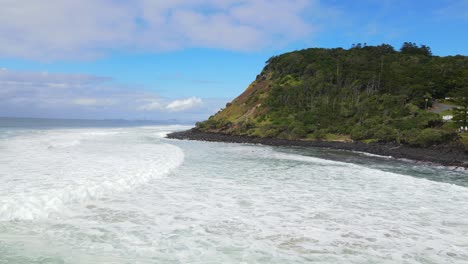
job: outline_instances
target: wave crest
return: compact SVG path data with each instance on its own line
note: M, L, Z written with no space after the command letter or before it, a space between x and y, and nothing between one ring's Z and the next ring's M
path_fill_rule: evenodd
M2 167L0 174L3 183L0 189L0 221L27 220L46 218L61 212L70 205L100 198L113 193L128 191L153 179L163 177L167 175L182 164L184 159L184 153L179 147L159 142L152 142L138 141L139 135L131 133L84 132L71 131L58 131L18 137L2 143L4 150L0 156Z

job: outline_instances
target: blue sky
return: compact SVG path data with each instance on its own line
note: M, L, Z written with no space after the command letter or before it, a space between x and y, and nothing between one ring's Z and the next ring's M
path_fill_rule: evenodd
M404 41L408 41L429 45L435 55L468 55L468 0L413 1L369 0L357 1L321 0L175 0L171 1L155 0L78 0L0 0L0 112L0 116L72 118L178 119L188 121L203 120L242 92L261 70L269 57L288 51L312 47L340 47L349 48L351 44L361 42L369 45L387 43L399 48Z

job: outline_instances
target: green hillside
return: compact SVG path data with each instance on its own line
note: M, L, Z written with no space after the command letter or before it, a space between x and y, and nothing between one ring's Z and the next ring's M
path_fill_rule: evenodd
M465 107L468 96L468 56L453 56L443 57L433 56L429 47L405 42L398 52L391 45L369 46L358 44L347 50L342 48L328 49L314 48L291 52L270 58L262 71L244 93L235 99L224 108L206 121L198 123L197 127L202 131L251 136L315 140L358 140L366 142L395 142L423 147L457 140L461 137L455 131L462 125L466 125L466 113L456 115L453 121L443 122L440 114L428 111L436 101L451 97L458 106Z

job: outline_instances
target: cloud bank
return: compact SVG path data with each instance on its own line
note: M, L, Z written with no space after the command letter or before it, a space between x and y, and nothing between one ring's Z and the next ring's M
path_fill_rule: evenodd
M145 90L141 87L130 87L114 83L110 78L92 75L62 74L39 72L24 72L10 71L6 69L0 69L0 116L7 116L74 118L118 118L141 119L154 119L163 120L176 118L182 121L189 121L202 120L218 110L228 99L202 99L197 97L181 98L164 98L153 92Z
M51 60L76 59L91 59L116 50L163 51L195 47L214 48L241 51L248 51L281 45L300 39L313 33L316 27L303 17L304 13L311 17L324 11L317 0L170 0L139 0L129 1L107 0L0 0L0 57L20 57L28 59Z

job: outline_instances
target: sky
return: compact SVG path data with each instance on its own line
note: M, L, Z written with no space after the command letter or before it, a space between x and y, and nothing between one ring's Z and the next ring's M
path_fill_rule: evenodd
M417 0L413 1L389 0L201 0L0 0L0 116L19 117L107 119L177 120L187 122L203 121L245 90L264 66L269 57L286 52L313 47L333 48L338 47L349 48L354 43L366 43L372 45L387 43L399 48L403 42L408 41L430 46L435 56L468 55L468 0Z

